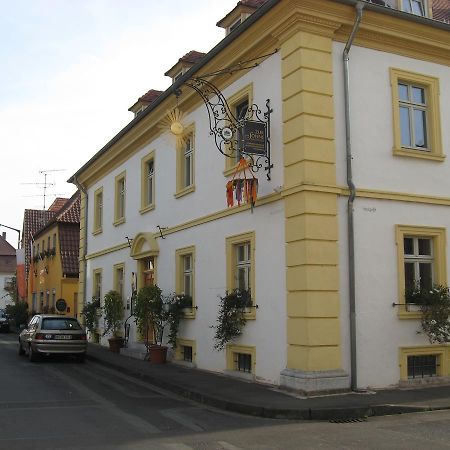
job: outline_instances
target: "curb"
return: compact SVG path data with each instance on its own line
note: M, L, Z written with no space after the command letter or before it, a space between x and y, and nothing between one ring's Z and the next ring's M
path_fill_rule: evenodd
M87 353L86 358L105 366L122 372L129 376L147 381L157 387L171 392L192 401L226 411L264 418L290 420L306 420L327 421L339 423L364 420L371 417L443 410L450 409L450 405L440 407L393 404L385 404L336 408L300 409L286 409L265 407L226 400L189 389L184 388L160 378L151 376L107 361Z

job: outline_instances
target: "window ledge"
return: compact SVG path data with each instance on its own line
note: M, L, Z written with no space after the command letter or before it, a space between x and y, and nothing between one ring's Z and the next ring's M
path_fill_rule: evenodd
M139 210L140 214L144 214L155 209L155 204L151 204L149 205L144 207Z
M126 222L125 218L121 218L113 222L113 226L118 226Z
M92 231L92 235L97 235L102 233L103 232L102 228L97 228L99 229L96 229Z
M392 153L396 156L411 157L415 158L431 160L439 162L445 161L446 156L441 154L434 153L420 150L409 149L403 148L394 148Z
M256 307L252 306L254 307L248 308L244 308L244 316L246 320L256 320Z
M402 320L414 320L421 319L422 315L423 314L419 311L406 311L405 306L401 305L403 306L399 306L398 314L398 318Z
M190 193L195 191L195 185L191 185L176 192L174 195L175 198L179 198Z
M195 306L191 311L191 308L186 308L184 312L183 319L187 319L191 320L196 318L196 311Z

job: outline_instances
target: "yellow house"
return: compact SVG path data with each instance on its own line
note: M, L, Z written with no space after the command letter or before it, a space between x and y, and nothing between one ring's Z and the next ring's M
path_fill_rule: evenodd
M79 240L80 196L77 191L60 211L38 231L33 236L32 254L28 282L28 303L30 312L51 313L68 315L76 317L79 313L78 308L78 252Z

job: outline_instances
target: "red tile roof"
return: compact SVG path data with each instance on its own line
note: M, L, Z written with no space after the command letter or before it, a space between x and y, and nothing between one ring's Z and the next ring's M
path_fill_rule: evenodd
M79 243L80 245L79 236L80 231L79 229L79 225L72 223L59 223L59 236L60 250L62 265L62 271L65 276L78 276L79 272Z
M1 234L0 237L0 256L9 256L13 255L14 256L16 255L16 251L14 247L10 244L6 240Z
M25 261L26 275L28 275L29 268L31 260L31 243L33 239L34 234L46 224L50 220L55 216L55 211L26 209L24 212L24 216L22 232L22 246L25 250Z
M433 3L433 19L445 22L450 23L450 0L434 0Z
M54 221L58 222L75 223L80 224L80 216L81 196L78 190L66 204L66 207L63 208L55 218Z
M138 101L143 102L150 103L154 101L163 91L161 91L152 89L138 99Z
M69 199L67 198L65 198L57 197L52 204L48 209L49 211L53 211L56 212L60 210L66 204Z
M191 50L179 59L176 64L175 64L167 71L165 73L166 76L169 76L169 73L180 63L184 63L188 64L192 66L194 65L202 59L205 55L205 53L196 51L195 50Z

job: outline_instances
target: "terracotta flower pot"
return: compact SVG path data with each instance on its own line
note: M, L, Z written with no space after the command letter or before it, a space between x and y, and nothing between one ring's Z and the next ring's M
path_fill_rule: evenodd
M116 353L120 353L120 348L124 347L123 346L123 338L111 338L109 339L108 339L110 351Z
M149 349L150 357L150 362L156 364L162 364L166 363L167 351L169 349L165 346L155 345L151 345Z

